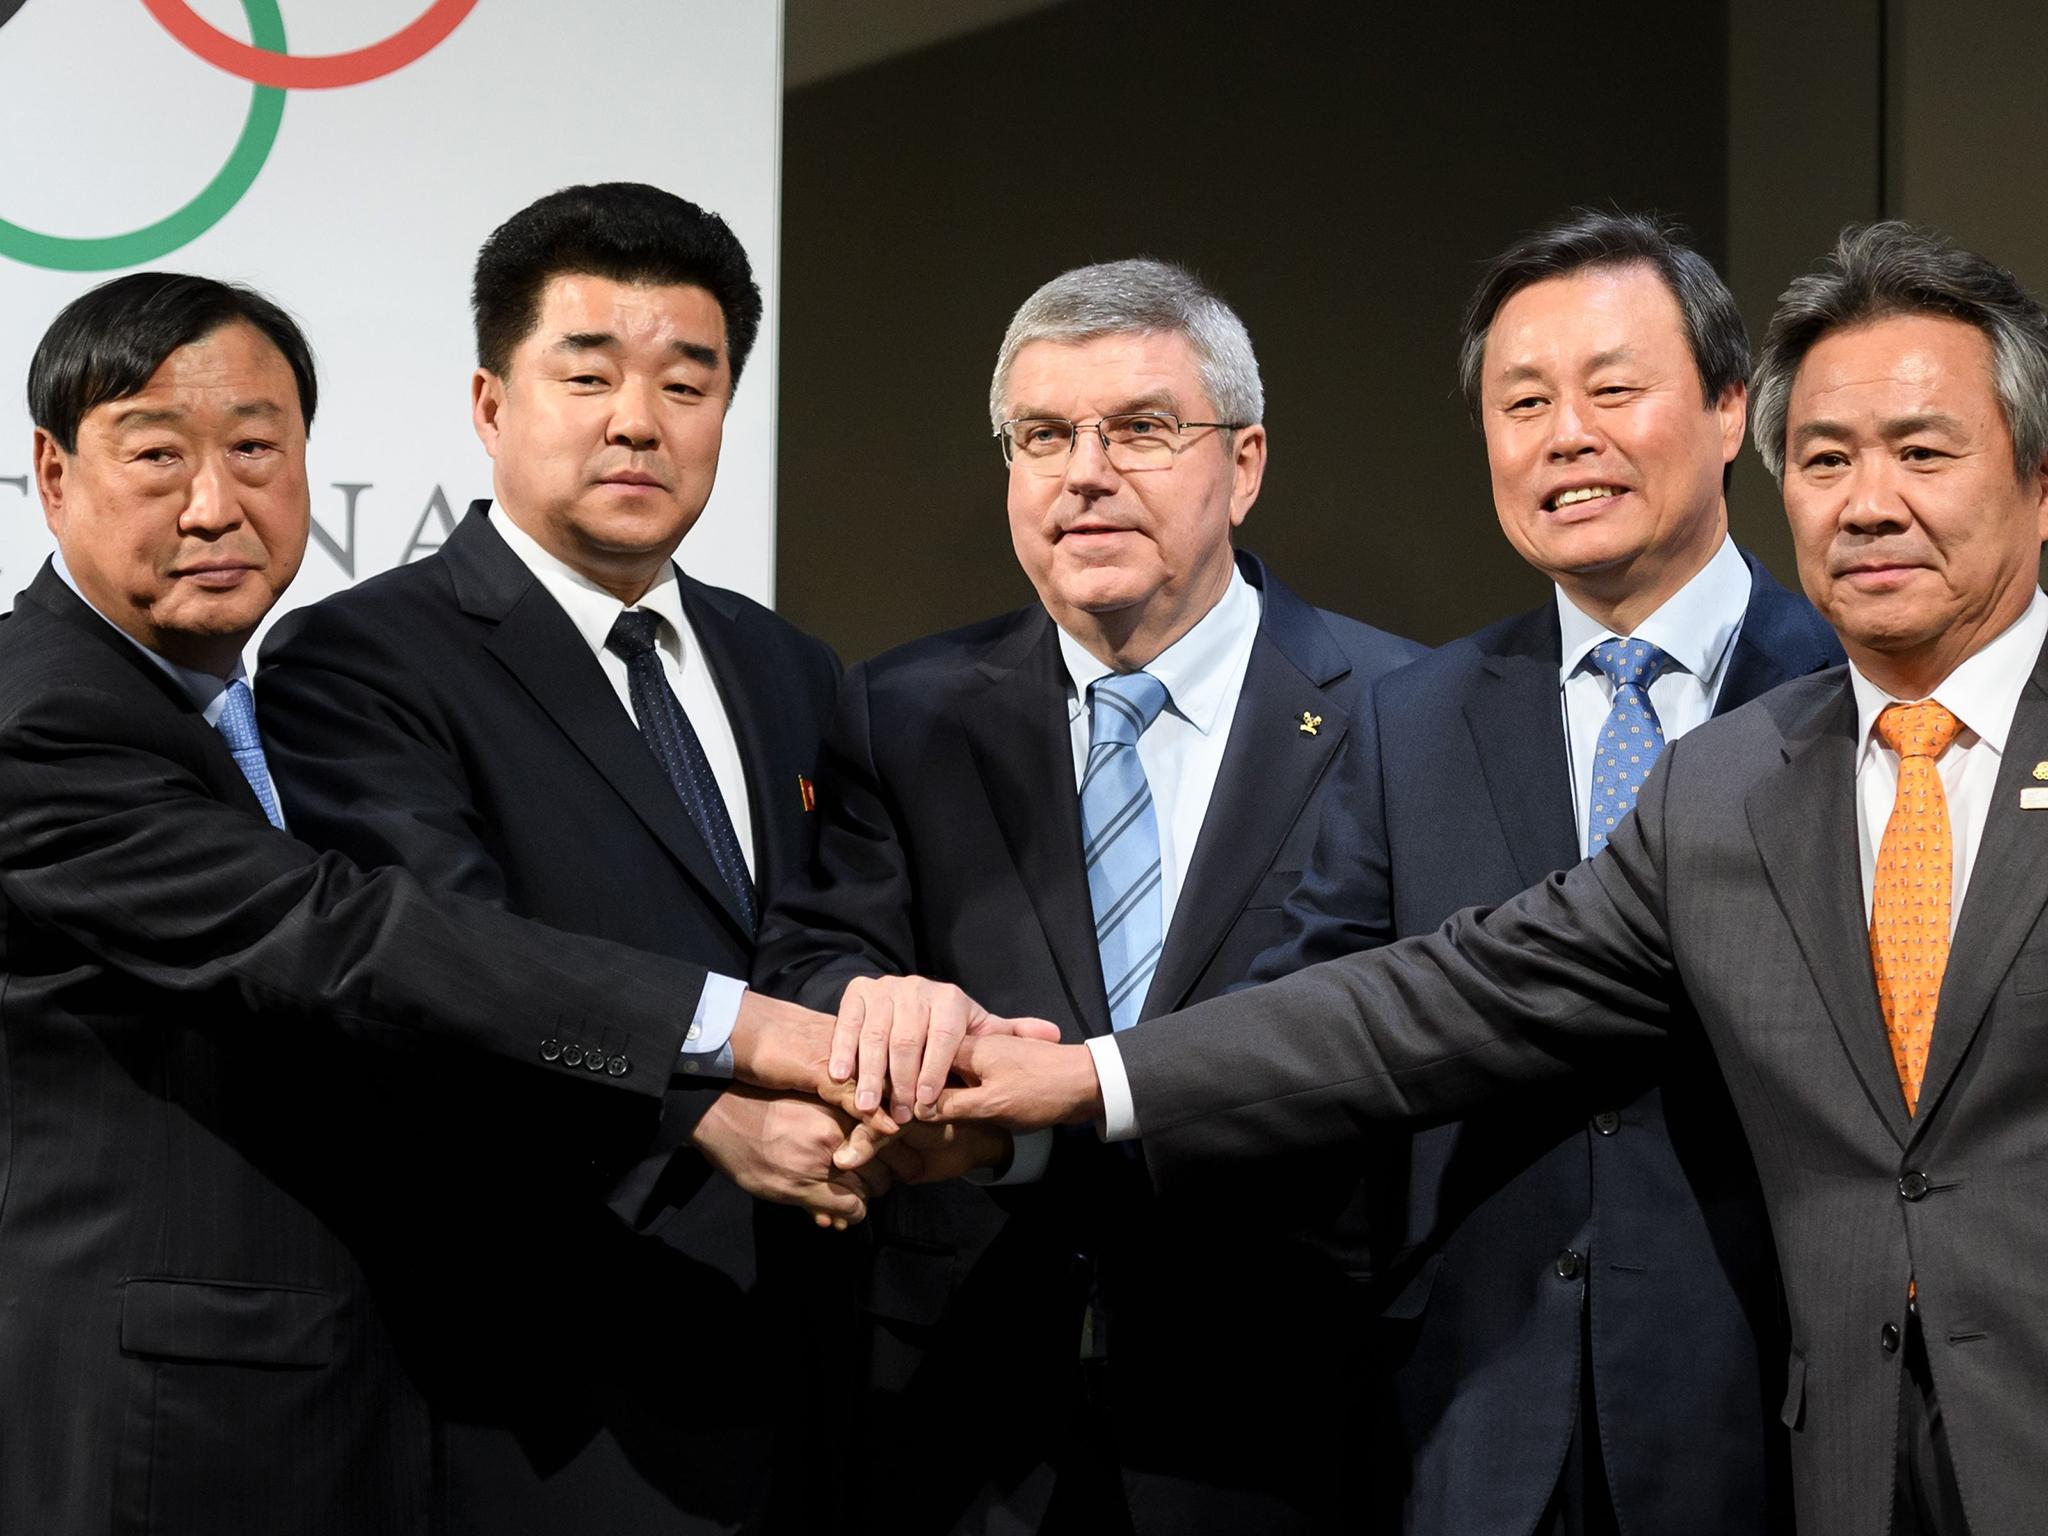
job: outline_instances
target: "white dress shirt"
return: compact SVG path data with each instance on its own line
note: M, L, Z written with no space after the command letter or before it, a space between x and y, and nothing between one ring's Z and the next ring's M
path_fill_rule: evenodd
M1726 538L1704 567L1628 636L1618 636L1582 611L1558 587L1556 594L1561 636L1560 696L1580 854L1587 853L1587 810L1591 795L1594 748L1613 702L1614 684L1589 660L1593 648L1608 638L1639 638L1657 645L1677 663L1652 683L1649 694L1669 743L1711 717L1751 594L1752 577L1731 539ZM1139 1134L1128 1078L1112 1036L1089 1040L1105 1107L1103 1134L1109 1140L1126 1140Z
M1953 854L1951 932L1953 936L1989 813L2004 750L2018 702L2048 634L2048 600L2037 588L2025 612L2000 635L1957 666L1928 696L1955 715L1963 727L1936 764L1948 806ZM1866 925L1871 914L1875 868L1882 837L1895 803L1899 756L1875 734L1879 713L1891 703L1922 701L1893 699L1850 664L1850 677L1858 713L1859 745L1855 773L1860 873Z
M1580 610L1559 586L1555 593L1562 642L1560 684L1573 807L1581 857L1589 852L1588 816L1598 736L1612 707L1615 685L1590 658L1594 648L1607 639L1638 639L1654 644L1675 662L1650 684L1649 695L1668 744L1711 717L1751 594L1752 576L1731 539L1726 538L1708 563L1628 636L1620 636Z
M751 817L743 764L727 713L701 646L683 610L674 564L665 562L653 586L633 606L661 617L656 649L664 675L704 748L751 874L754 863ZM557 602L592 653L629 718L633 718L627 663L605 645L612 627L628 605L552 555L498 507L487 522ZM710 972L684 1039L681 1070L692 1075L731 1076L730 1038L747 985L743 980Z

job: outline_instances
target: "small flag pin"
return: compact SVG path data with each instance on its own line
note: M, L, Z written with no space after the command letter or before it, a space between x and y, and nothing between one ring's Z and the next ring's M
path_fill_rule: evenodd
M802 812L809 813L815 811L816 801L815 786L807 776L798 775L798 785Z

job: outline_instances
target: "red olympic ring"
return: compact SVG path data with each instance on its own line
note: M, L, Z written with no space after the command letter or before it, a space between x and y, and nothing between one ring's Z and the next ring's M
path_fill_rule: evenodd
M416 60L444 40L474 7L478 0L435 0L421 17L383 41L350 52L318 56L283 54L245 44L224 34L196 15L184 0L142 0L146 9L176 40L207 63L251 83L285 89L320 89L355 85L389 74Z

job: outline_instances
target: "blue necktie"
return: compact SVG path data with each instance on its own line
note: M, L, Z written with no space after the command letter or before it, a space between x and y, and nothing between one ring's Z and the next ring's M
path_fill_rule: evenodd
M280 829L284 827L276 791L268 769L257 726L253 697L245 682L238 679L229 683L223 695L223 704L215 726L224 739L236 764L258 800L269 822Z
M1160 843L1151 791L1138 756L1137 742L1168 701L1167 687L1147 673L1106 675L1090 686L1090 748L1080 790L1084 859L1112 1028L1121 1031L1136 1022L1163 947Z
M1648 695L1652 683L1674 663L1657 646L1638 640L1609 639L1595 646L1590 659L1615 685L1612 705L1595 745L1588 823L1588 855L1600 852L1623 817L1635 806L1642 787L1664 745L1664 731Z
M641 609L621 612L607 638L607 648L626 660L631 704L640 729L709 850L717 870L731 890L749 932L756 922L752 882L727 807L700 741L666 679L655 646L661 616Z

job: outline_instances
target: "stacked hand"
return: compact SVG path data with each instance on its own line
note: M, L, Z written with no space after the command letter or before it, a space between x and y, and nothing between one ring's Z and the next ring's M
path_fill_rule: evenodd
M819 1225L843 1229L866 1215L866 1203L896 1182L931 1182L1006 1163L1011 1151L1008 1130L954 1111L935 1124L949 1074L964 1048L1003 1041L1054 1050L1059 1029L1045 1020L995 1017L954 986L912 977L855 980L845 989L837 1019L749 992L731 1038L735 1078L743 1085L723 1095L701 1121L693 1139L700 1150L752 1195L807 1208Z

